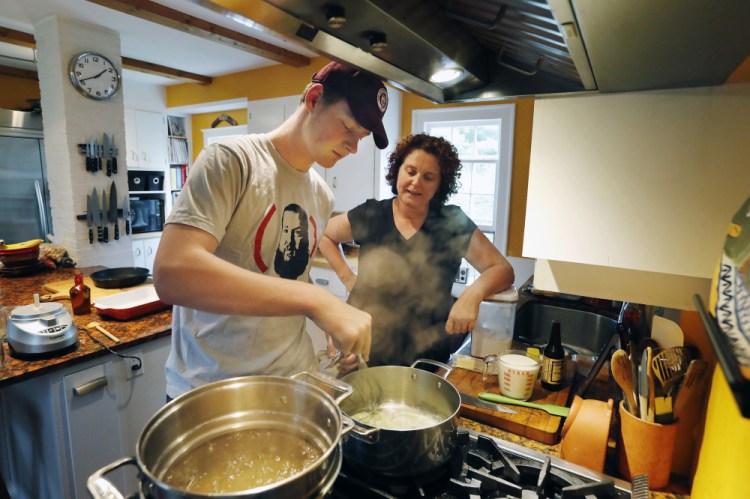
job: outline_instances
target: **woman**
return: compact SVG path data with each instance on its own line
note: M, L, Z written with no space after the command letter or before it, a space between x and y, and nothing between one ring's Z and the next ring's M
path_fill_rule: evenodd
M371 199L349 211L330 219L320 243L320 250L350 292L349 303L372 315L372 342L369 365L408 365L419 357L447 361L454 343L448 335L462 334L474 328L481 300L512 285L514 278L512 266L458 206L445 204L449 196L457 192L461 166L455 147L443 138L418 133L403 139L390 156L386 179L396 197L380 201ZM463 257L482 274L453 303L452 286ZM340 243L351 239L360 245L357 276L350 268L341 252ZM355 366L356 358L351 355L341 361L341 371L346 372Z

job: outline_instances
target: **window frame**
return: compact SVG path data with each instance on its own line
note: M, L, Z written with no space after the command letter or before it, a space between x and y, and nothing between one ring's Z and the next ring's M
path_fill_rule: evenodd
M424 133L427 123L452 123L460 122L476 124L481 121L494 120L500 120L500 142L495 191L495 211L494 244L504 255L507 251L512 172L515 104L506 104L496 105L416 110L412 111L412 133Z

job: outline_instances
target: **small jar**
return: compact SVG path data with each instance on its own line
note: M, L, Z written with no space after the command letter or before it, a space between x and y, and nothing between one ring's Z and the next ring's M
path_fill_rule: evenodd
M89 314L91 310L91 299L90 301L91 292L90 288L84 283L82 273L79 271L75 271L74 278L75 285L70 290L70 299L74 315L82 315Z

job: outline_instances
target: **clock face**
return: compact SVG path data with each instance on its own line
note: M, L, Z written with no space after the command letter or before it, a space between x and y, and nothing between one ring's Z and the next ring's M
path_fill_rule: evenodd
M120 87L121 79L120 73L111 61L102 55L90 52L85 52L72 57L69 66L69 75L72 84L79 92L87 97L97 100L105 100L115 96Z

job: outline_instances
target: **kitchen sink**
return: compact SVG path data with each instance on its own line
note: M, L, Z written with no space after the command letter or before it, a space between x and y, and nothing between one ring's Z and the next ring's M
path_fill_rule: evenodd
M616 333L617 319L588 310L544 302L530 301L522 305L517 312L514 327L514 340L543 348L549 340L552 320L560 321L562 344L569 353L597 356L607 343L612 334Z

